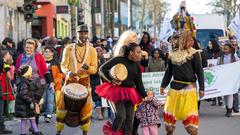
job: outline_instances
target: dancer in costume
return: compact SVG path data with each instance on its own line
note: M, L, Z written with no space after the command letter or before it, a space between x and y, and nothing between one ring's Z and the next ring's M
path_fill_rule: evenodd
M90 126L92 111L92 101L90 85L90 75L96 73L97 69L97 52L88 41L88 29L86 25L81 25L77 31L78 42L75 44L71 44L66 47L63 52L63 56L61 64L61 69L66 76L65 84L60 92L57 92L56 104L57 110L56 114L57 116L56 127L57 131L57 135L61 134L64 127L64 123L71 127L75 127L80 125L83 132L83 135L87 135L88 129L89 131Z
M113 122L111 129L107 130L103 130L106 135L119 134L119 135L123 134L122 132L126 135L130 135L132 133L134 113L134 105L140 103L144 97L148 96L147 95L144 88L142 80L141 71L138 62L141 60L142 54L140 46L137 43L137 34L130 31L125 31L121 36L117 45L114 54L116 56L104 64L100 68L100 74L107 82L104 83L96 88L96 93L100 96L105 98L110 101L113 106L114 110L116 116ZM123 127L123 131L118 131Z
M183 120L183 125L184 123L185 128L190 135L197 135L198 127L198 108L197 106L198 102L198 98L196 85L196 81L198 78L199 88L199 96L203 98L204 92L204 80L203 69L201 60L199 52L191 47L192 32L188 31L184 31L180 36L177 47L170 52L169 57L168 67L165 73L161 86L160 90L160 94L164 94L164 90L170 82L170 88L168 92L163 116L166 130L168 135L172 135L174 131L176 122L178 120ZM173 80L171 80L173 76Z

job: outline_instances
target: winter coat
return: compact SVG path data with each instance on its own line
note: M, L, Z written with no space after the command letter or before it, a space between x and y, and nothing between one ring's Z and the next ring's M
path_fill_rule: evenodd
M23 77L19 77L17 80L16 84L17 86L17 92L15 104L15 117L20 118L28 118L33 117L35 116L34 109L32 109L30 108L30 104L33 103L33 92L30 88L30 83L27 79Z
M155 98L151 101L144 101L139 107L136 113L136 118L139 119L140 119L140 123L141 127L144 127L154 125L159 125L160 127L160 111L159 113L161 105L160 101Z
M4 70L0 75L0 83L2 90L1 88L2 94L2 99L6 101L7 99L7 101L11 101L15 99L14 94L14 90L13 90L11 81L14 80L14 70L15 70L14 66L11 66L9 71L5 72Z
M50 66L48 68L49 71L52 76L53 80L55 84L55 91L60 91L62 88L62 83L64 78L64 74L62 72L61 74L60 66L57 60L54 59L50 61L46 61L47 65L49 62Z
M156 72L165 71L166 67L165 65L165 61L160 58L159 57L159 61L158 59L156 63L154 60L154 58L151 58L149 61L147 70L145 71L150 72Z
M52 81L53 83L53 81L49 72L48 73L48 68L47 68L45 60L43 56L39 53L34 53L34 56L36 63L39 73L40 77L43 79L45 78L48 84L49 82L49 85ZM17 69L15 70L17 73L21 65L21 61L23 57L23 54L22 54L18 56L15 67Z
M217 59L217 58L222 56L223 54L223 52L221 50L217 52L213 52L209 49L207 47L204 51L204 53L207 59Z

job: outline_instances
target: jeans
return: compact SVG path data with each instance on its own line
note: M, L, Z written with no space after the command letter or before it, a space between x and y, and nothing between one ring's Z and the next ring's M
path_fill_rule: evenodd
M45 87L43 97L44 101L43 108L43 112L47 115L52 115L54 107L54 91L50 89L49 85L48 83Z
M0 99L0 130L1 130L5 128L4 121L3 112L4 114L4 101Z

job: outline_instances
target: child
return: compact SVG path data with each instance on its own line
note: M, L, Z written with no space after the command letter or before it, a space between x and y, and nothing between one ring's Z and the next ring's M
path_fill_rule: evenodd
M15 117L20 118L21 118L20 127L20 135L26 135L26 129L27 120L29 119L33 130L33 134L36 135L42 135L37 126L35 120L35 114L34 110L35 106L33 101L33 92L30 88L30 84L29 79L31 78L32 74L32 70L31 66L29 66L25 65L27 66L22 66L20 69L20 74L18 78L17 79L17 84L16 82L17 88L17 92L15 106Z
M223 53L224 53L219 59L219 60L218 64L220 65L227 64L231 63L236 62L236 57L234 55L235 51L234 53L234 49L231 43L230 42L226 42L223 46ZM224 98L226 106L226 112L225 116L227 117L231 117L232 116L233 100L233 94L229 95L224 96Z
M161 105L160 101L159 101L155 98L154 93L152 90L148 90L147 93L147 97L146 97L144 102L140 105L136 113L136 117L141 120L140 121L140 122L142 133L142 135L158 135L158 128L161 124L160 123L160 119L159 112Z
M2 73L0 77L2 89L4 97L3 98L5 101L6 108L5 113L10 119L10 117L13 118L10 115L15 112L12 109L14 105L15 96L14 98L14 90L12 86L12 82L14 79L14 71L15 69L13 65L13 60L11 55L7 50L3 50L2 53L3 62L4 68Z

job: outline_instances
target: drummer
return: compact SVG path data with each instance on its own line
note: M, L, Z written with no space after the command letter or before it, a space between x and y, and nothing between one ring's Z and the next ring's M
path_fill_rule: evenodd
M126 32L122 34L119 41L121 43L121 38L126 37L126 42L124 41L120 44L118 43L116 47L118 52L114 52L116 56L112 59L107 62L100 67L100 74L104 79L109 81L104 83L96 88L96 93L100 96L105 98L110 101L114 103L116 116L113 122L112 131L109 131L108 135L119 133L119 129L123 126L123 132L127 135L132 133L133 124L134 110L134 105L140 103L144 97L148 96L147 95L144 88L141 75L141 71L138 63L141 59L142 55L140 46L136 43L137 41L137 37L136 33L130 31L126 31ZM129 43L128 41L132 39L132 38L136 38ZM125 75L123 72L126 67ZM115 66L120 64L124 66ZM115 68L113 72L112 71L113 66Z
M77 83L81 84L86 87L89 91L88 93L89 93L87 100L83 108L81 110L79 107L79 114L81 122L81 128L83 132L83 135L87 135L87 133L90 127L90 123L92 112L92 100L90 88L90 81L89 76L92 74L96 73L97 69L97 53L96 51L88 41L88 29L87 25L83 24L77 28L77 43L75 44L70 44L65 48L63 52L63 56L61 64L61 69L63 73L67 76L65 82L64 86L65 85L72 83ZM61 92L57 93L56 103L57 109L56 115L57 115L56 127L57 131L57 135L61 135L64 128L64 120L68 110L65 110L64 104L63 93L63 89Z

